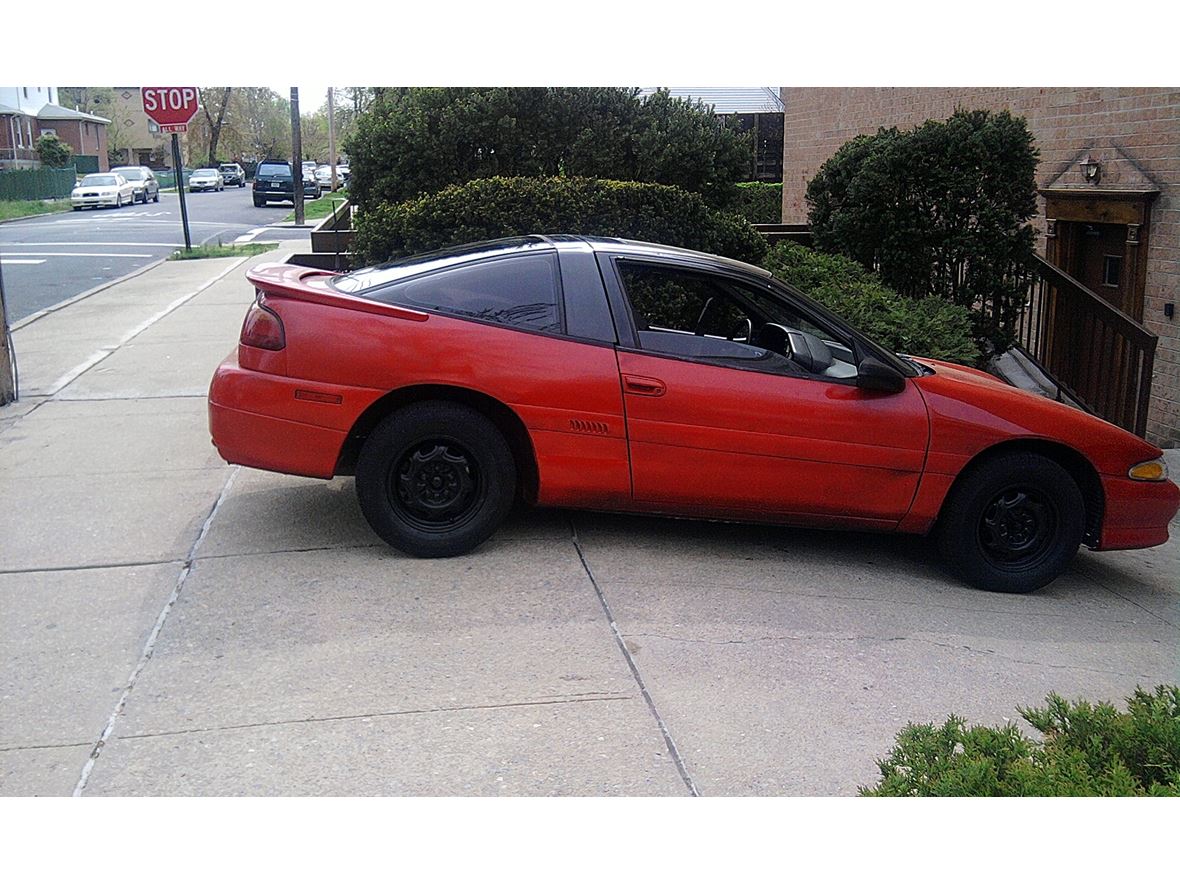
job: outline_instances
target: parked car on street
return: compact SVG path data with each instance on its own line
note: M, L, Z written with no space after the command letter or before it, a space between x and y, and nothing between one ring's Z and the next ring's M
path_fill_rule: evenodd
M134 188L133 202L159 202L159 184L150 168L143 166L122 166L111 168L111 172L120 174L132 184Z
M320 187L322 191L330 191L332 186L332 171L330 165L323 165L316 168L314 175L317 183ZM337 167L337 188L342 188L345 184L345 180L340 171L340 167Z
M304 188L304 196L305 200L309 200L318 199L321 195L321 187L314 175L315 164L309 165L305 163L302 168L302 173Z
M194 171L189 180L189 191L194 192L210 190L219 191L224 191L224 180L219 170L211 168L202 168Z
M264 264L246 273L258 295L245 317L237 349L215 372L209 394L210 427L217 450L231 463L315 478L354 474L361 509L374 531L392 546L420 557L452 556L470 551L492 535L518 498L538 505L934 535L948 566L969 583L991 590L1029 593L1065 571L1081 543L1101 551L1163 544L1180 499L1158 447L1080 410L1013 388L978 370L889 352L768 271L736 261L677 248L608 238L527 236L446 249L340 275L296 266Z
M76 211L86 207L98 207L105 206L117 208L135 201L135 186L119 173L109 172L107 173L94 173L84 176L72 190L71 195L72 208Z
M220 164L219 168L225 185L235 185L240 188L246 186L246 174L242 167L236 163L228 163L224 164Z
M253 202L256 207L264 206L271 202L294 202L294 184L290 161L278 159L267 159L258 164L253 186ZM319 190L313 179L310 185L304 180L304 198L308 200L320 197Z

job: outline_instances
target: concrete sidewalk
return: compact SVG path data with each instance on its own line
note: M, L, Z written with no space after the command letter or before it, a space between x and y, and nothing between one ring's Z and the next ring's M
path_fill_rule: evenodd
M228 467L209 444L204 398L214 367L234 346L252 292L244 268L307 247L287 243L282 251L251 259L167 263L27 325L14 334L24 399L0 413L0 795L691 795L848 795L877 776L875 763L907 721L941 721L950 712L994 724L1051 692L1120 702L1136 686L1178 681L1180 542L1137 553L1081 554L1073 570L1041 593L1022 598L983 593L949 581L921 540L542 511L519 515L476 553L451 560L414 560L386 548L364 524L350 479L321 482Z

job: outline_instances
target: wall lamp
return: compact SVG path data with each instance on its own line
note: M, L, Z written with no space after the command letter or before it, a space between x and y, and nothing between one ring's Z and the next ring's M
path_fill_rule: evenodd
M1088 152L1086 155L1079 163L1085 181L1089 183L1096 183L1100 180L1101 174L1101 167L1099 162Z

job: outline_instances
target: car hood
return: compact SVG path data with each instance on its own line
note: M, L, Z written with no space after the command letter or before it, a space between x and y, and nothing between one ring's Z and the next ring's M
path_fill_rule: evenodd
M1046 440L1064 444L1085 455L1100 473L1122 477L1133 464L1161 457L1162 450L1129 432L1084 411L1014 387L982 371L932 359L916 358L916 362L933 370L931 374L912 379L925 399L931 416L932 443L944 451L971 454L993 444L1017 438Z

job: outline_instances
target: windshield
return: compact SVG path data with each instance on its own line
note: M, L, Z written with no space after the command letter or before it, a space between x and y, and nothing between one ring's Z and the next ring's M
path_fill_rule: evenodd
M238 167L235 165L223 165L219 167L221 172L232 172L236 173L238 171Z
M217 175L217 170L207 168L205 169L200 169L196 170L193 174L195 176L209 177Z
M124 169L112 170L116 171L128 180L141 180L145 177L141 170L132 168L133 169Z
M117 184L117 180L115 175L90 174L84 177L81 183L82 186L113 186Z

